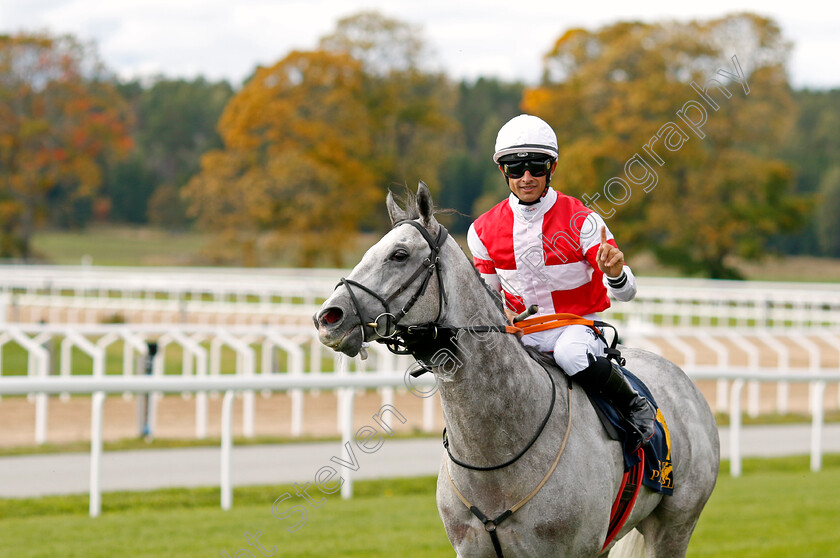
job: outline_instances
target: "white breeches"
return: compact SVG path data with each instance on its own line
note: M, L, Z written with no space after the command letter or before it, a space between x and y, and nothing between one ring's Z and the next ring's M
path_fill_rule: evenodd
M523 336L522 340L524 344L532 346L543 352L553 351L553 356L556 362L567 374L571 376L587 368L590 364L588 355L595 357L604 356L606 346L590 327L582 325L571 325L535 333Z

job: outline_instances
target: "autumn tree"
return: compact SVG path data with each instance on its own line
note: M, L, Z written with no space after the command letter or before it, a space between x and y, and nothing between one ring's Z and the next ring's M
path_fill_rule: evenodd
M650 249L660 261L690 273L700 273L721 279L739 276L730 258L758 259L764 254L766 241L773 233L798 227L808 207L792 193L792 170L776 156L795 119L795 108L784 68L790 48L773 21L747 13L707 21L615 24L593 31L574 29L562 34L546 57L543 85L526 91L522 108L546 119L558 133L560 156L556 178L552 183L565 192L582 198L606 218L627 249Z
M205 154L200 172L183 191L199 224L222 235L223 240L216 244L218 260L251 265L263 264L276 253L295 246L297 263L313 266L321 255L337 266L359 228L384 225L385 211L378 212L390 184L414 183L423 178L434 185L455 125L446 109L452 104L451 89L443 76L421 68L422 44L413 28L368 12L339 22L336 32L324 38L318 51L293 52L270 68L259 68L227 105L218 126L224 147Z
M28 258L32 255L30 241L33 232L52 217L51 212L60 211L79 200L95 198L101 180L101 160L125 153L132 144L127 132L129 124L126 108L99 59L92 45L83 44L70 36L53 37L46 34L0 35L0 222L0 255Z
M404 22L386 17L376 11L365 11L339 20L334 32L320 39L319 48L328 52L347 54L361 63L363 95L369 117L372 164L383 187L389 184L415 184L422 179L435 191L439 191L442 168L456 140L458 124L453 115L457 92L444 74L434 69L432 53L423 39L420 29Z
M301 265L313 265L317 254L326 253L338 264L348 234L383 196L374 171L367 163L371 159L370 120L363 98L363 76L360 62L347 55L322 52L293 52L272 67L258 69L255 75L226 106L218 126L225 149L209 151L202 159L202 171L184 188L191 212L202 226L220 233L217 255L223 261L234 261L246 265L258 265L278 247L296 244Z

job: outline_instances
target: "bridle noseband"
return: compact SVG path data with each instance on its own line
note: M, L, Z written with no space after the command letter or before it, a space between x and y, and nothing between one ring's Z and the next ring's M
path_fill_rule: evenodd
M395 354L408 354L409 351L404 340L400 338L400 333L410 331L411 326L400 326L399 323L410 310L420 297L424 295L434 272L438 270L439 300L439 307L436 321L440 318L446 299L443 282L441 276L440 251L448 235L446 228L440 224L437 237L433 238L427 229L415 220L403 220L394 224L393 229L406 224L418 229L430 248L430 254L422 262L420 267L394 292L386 298L382 297L378 293L356 281L342 278L336 288L343 286L347 288L356 314L360 321L363 344L369 340L364 327L370 327L378 337L376 341L384 343ZM359 288L377 299L383 306L385 311L372 320L365 318L356 296L351 286ZM403 307L395 313L391 312L390 303L410 287L422 274L426 274L419 288ZM384 331L380 331L380 321L384 317Z

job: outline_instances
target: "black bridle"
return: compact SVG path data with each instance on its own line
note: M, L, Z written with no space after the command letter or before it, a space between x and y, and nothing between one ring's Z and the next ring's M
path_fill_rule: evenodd
M490 331L505 332L505 326L477 326L461 328L439 323L440 316L446 299L441 273L439 254L448 234L447 230L441 225L437 237L433 239L427 229L415 220L404 220L396 223L393 228L406 224L413 226L421 233L429 246L431 252L421 265L396 291L386 298L358 282L342 278L336 288L342 286L346 287L351 298L355 312L361 323L363 343L367 341L365 326L371 327L379 337L376 341L384 343L395 354L407 354L412 352L416 345L412 341L412 336L437 339L440 333L441 339L452 337L457 330L464 329L476 332L485 332ZM439 305L437 318L433 322L408 326L400 326L399 322L425 292L435 270L437 270L439 289ZM512 458L498 465L488 466L475 466L457 459L451 452L446 430L443 431L443 444L451 460L459 466L469 469L481 471L489 471L504 468L519 460L533 445L541 434L552 413L555 403L556 391L553 378L546 368L551 387L551 401L548 410L537 431L523 449ZM351 286L361 289L377 299L386 310L370 322L363 317L361 308ZM393 315L390 310L390 303L398 296L404 292L424 273L426 274L421 285L400 311ZM414 376L431 371L426 364L421 369L413 373ZM380 334L380 320L385 316L385 332Z
M342 286L346 287L352 301L355 312L360 321L363 343L367 342L368 338L365 327L370 327L378 337L377 341L385 344L395 354L410 354L404 335L410 333L412 326L400 326L399 323L410 310L420 297L424 295L433 275L437 269L439 292L439 304L437 317L432 323L438 322L446 300L446 296L441 276L440 251L449 233L443 225L439 225L439 231L436 238L433 238L427 229L415 220L402 220L393 225L393 229L406 224L418 229L430 248L430 254L421 262L421 266L394 292L386 298L358 282L342 278L336 288ZM364 317L360 306L351 286L359 288L374 297L381 303L385 310L374 319L368 319ZM395 313L391 312L390 303L408 289L420 277L425 274L422 283L412 297ZM380 322L384 317L384 331L380 331Z

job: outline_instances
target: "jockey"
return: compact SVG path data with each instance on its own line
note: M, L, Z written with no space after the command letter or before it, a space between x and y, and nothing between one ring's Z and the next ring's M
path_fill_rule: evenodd
M558 151L556 135L550 126L538 117L523 114L507 122L498 132L493 159L504 176L511 192L510 196L482 215L471 226L468 233L468 246L474 258L474 265L491 288L502 292L509 319L535 303L539 308L538 314L571 313L591 319L610 306L608 292L620 301L630 301L636 294L635 278L601 216L576 199L548 186L557 165ZM523 343L552 354L557 364L587 390L599 392L614 404L646 442L654 433L655 412L651 404L628 383L619 364L605 358L605 342L587 325L570 325L522 336Z

